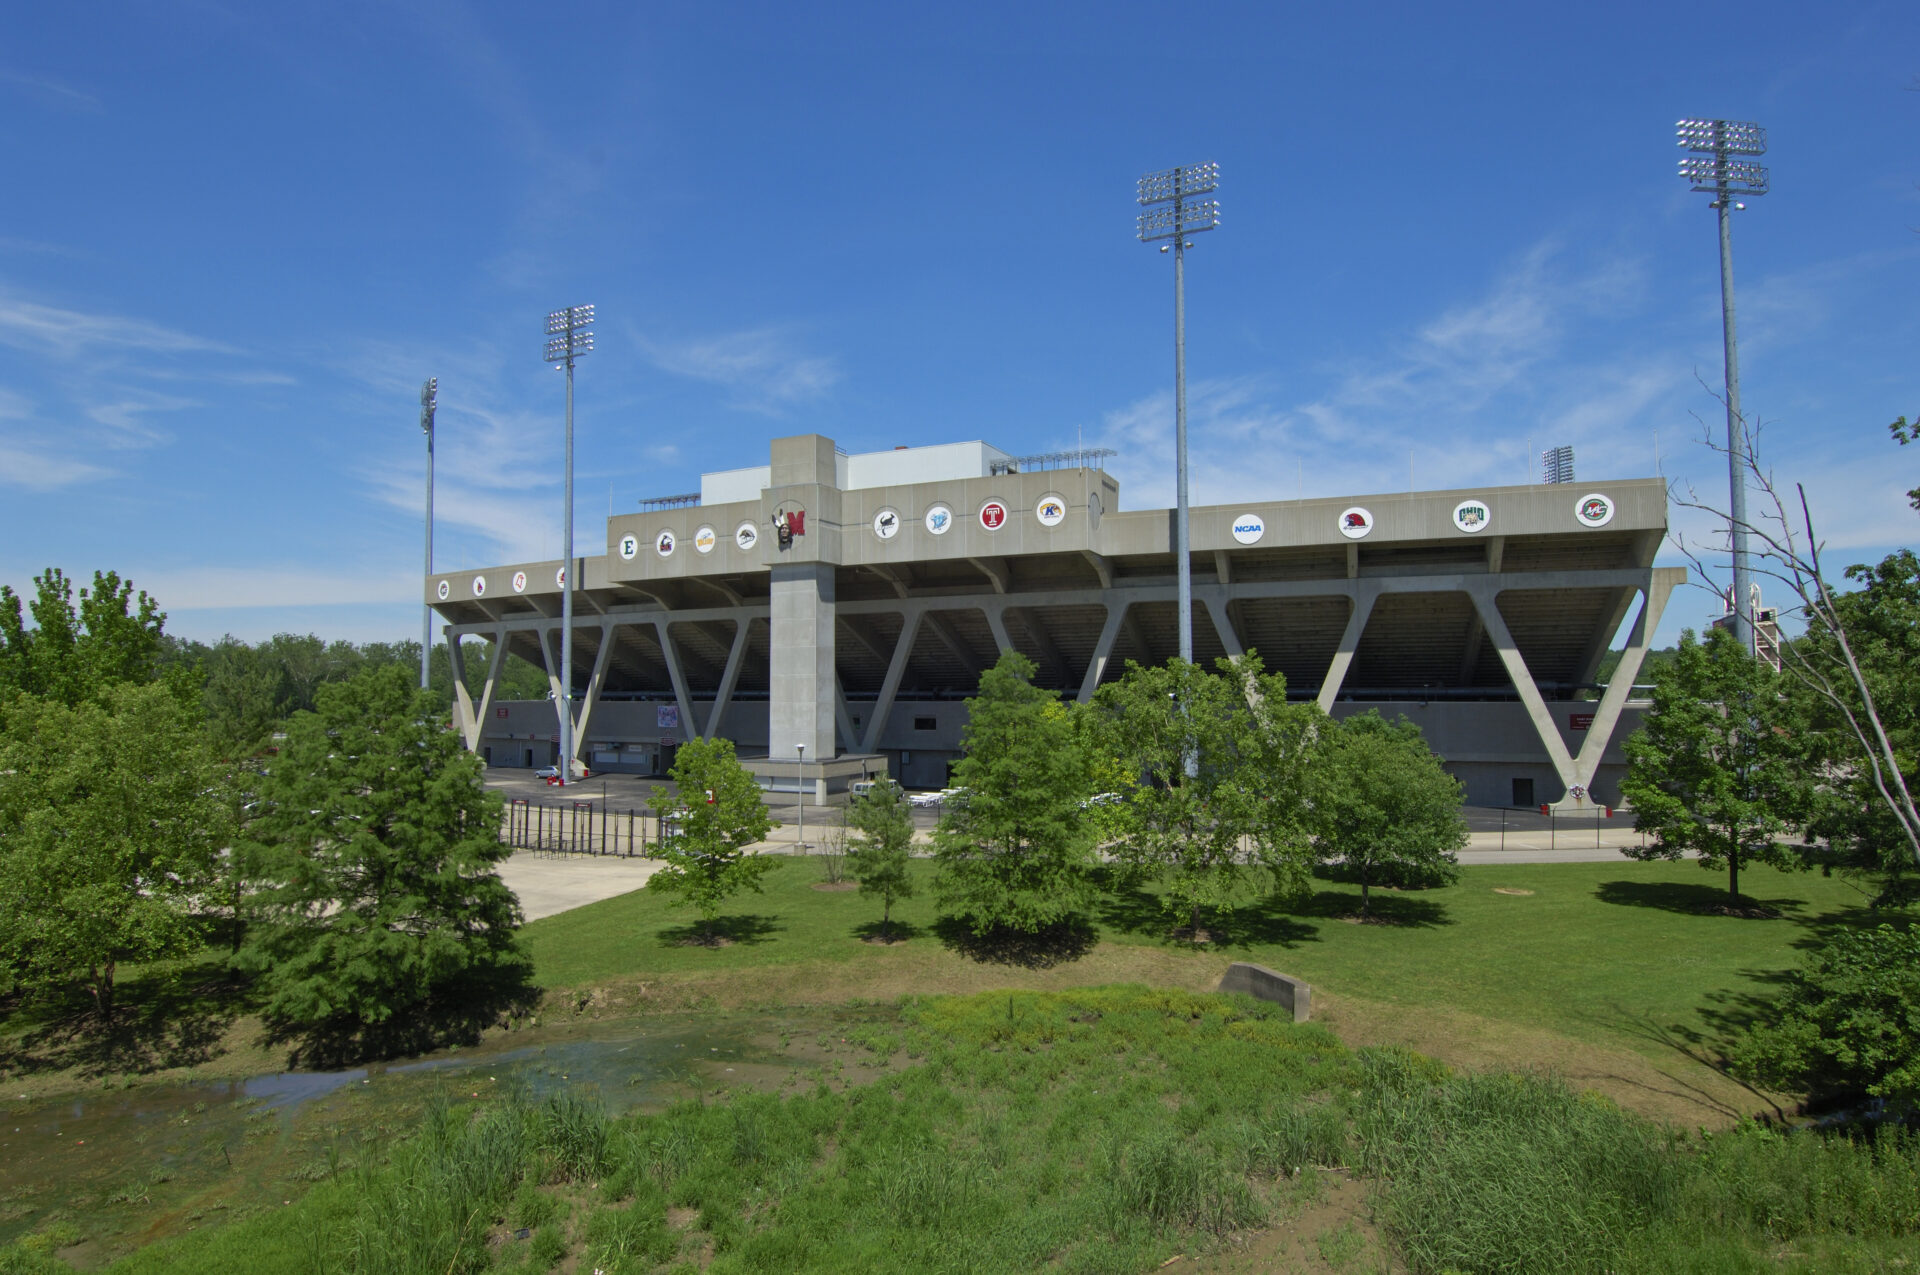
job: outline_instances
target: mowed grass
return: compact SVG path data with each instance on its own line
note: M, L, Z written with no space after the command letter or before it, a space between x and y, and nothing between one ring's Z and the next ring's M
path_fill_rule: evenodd
M1108 894L1092 919L1094 946L1084 957L1065 953L1042 981L1063 984L1118 977L1175 977L1183 986L1206 987L1231 960L1251 960L1303 978L1324 993L1423 1009L1441 1008L1656 1054L1714 1038L1737 1025L1823 933L1870 919L1858 889L1842 880L1758 868L1743 875L1744 894L1779 915L1769 918L1723 915L1724 880L1693 863L1621 863L1467 866L1456 886L1420 891L1374 891L1373 907L1383 923L1358 923L1359 889L1323 880L1308 901L1243 908L1213 924L1217 941L1198 947L1171 938L1171 921L1148 894ZM689 944L693 916L662 893L638 891L533 923L523 931L543 986L559 988L788 968L776 985L804 993L810 967L838 992L858 991L865 962L881 995L921 977L931 988L959 988L948 976L992 972L958 947L952 927L939 925L930 862L915 863L919 892L893 909L905 941L886 948L870 942L881 912L877 901L852 892L821 892L819 862L796 859L765 878L765 893L733 899L722 928L733 940L720 948Z

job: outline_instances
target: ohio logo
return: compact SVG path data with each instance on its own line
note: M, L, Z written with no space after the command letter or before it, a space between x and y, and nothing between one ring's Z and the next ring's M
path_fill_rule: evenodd
M996 530L1004 524L1007 518L1007 508L1003 503L996 500L989 500L982 505L979 512L979 518L983 527L989 530Z
M1239 544L1248 545L1256 543L1263 537L1265 529L1264 521L1259 515L1252 513L1244 513L1233 520L1230 533Z
M1595 528L1606 525L1614 515L1614 504L1607 496L1597 493L1591 493L1582 497L1577 504L1575 511L1577 520L1586 527Z
M1044 526L1050 528L1060 525L1067 517L1067 506L1064 497L1050 493L1041 497L1035 508L1036 519Z
M1486 503L1475 500L1468 500L1457 505L1452 514L1454 524L1461 532L1476 533L1485 529L1490 523L1490 508Z
M1340 514L1338 525L1340 533L1346 538L1356 540L1365 537L1374 528L1374 520L1369 510L1362 507L1350 507Z

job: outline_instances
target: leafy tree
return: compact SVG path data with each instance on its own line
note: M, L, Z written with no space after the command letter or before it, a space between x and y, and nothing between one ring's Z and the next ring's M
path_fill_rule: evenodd
M1032 685L1033 663L1010 649L982 676L978 695L967 701L970 717L962 732L963 758L955 765L955 779L963 791L948 803L934 836L937 898L979 936L1002 928L1034 935L1085 910L1093 898L1089 872L1093 860L1094 829L1082 806L1093 794L1093 759L1070 715L1057 701L1056 693Z
M1850 1096L1873 1095L1909 1112L1920 1103L1920 930L1883 924L1870 930L1842 930L1809 957L1767 1023L1752 1029L1731 1053L1735 1071L1772 1086Z
M1684 631L1671 673L1656 686L1643 726L1623 743L1629 765L1621 790L1635 812L1635 827L1652 835L1652 843L1623 851L1632 857L1677 859L1692 851L1707 870L1727 869L1730 905L1739 903L1739 870L1750 862L1795 867L1800 860L1782 839L1804 810L1806 791L1793 732L1783 724L1787 705L1779 675L1749 654L1727 629L1714 629L1704 643Z
M1312 706L1287 704L1283 677L1265 674L1256 654L1219 661L1216 675L1181 659L1153 669L1130 663L1125 677L1100 689L1094 704L1104 723L1107 749L1127 770L1145 780L1118 809L1123 813L1114 855L1129 876L1162 882L1164 906L1186 918L1192 936L1200 936L1203 908L1222 914L1253 895L1302 888L1308 877L1308 839L1305 826L1307 769L1321 714Z
M677 814L682 828L678 834L662 840L658 856L665 864L648 880L648 888L674 893L700 913L704 935L711 941L723 902L743 889L760 890L760 877L781 864L776 858L748 853L748 846L765 839L775 825L768 814L757 781L737 760L732 741L719 737L711 740L691 740L679 748L670 773L674 791L655 789L648 804L662 818Z
M1415 874L1436 882L1458 879L1457 852L1467 844L1467 829L1461 813L1462 786L1446 772L1414 724L1403 719L1389 724L1374 711L1346 719L1325 729L1311 776L1312 807L1309 819L1316 854L1323 861L1340 863L1357 878L1362 889L1362 916L1370 914L1370 887L1391 875Z
M269 1020L283 1030L305 1031L324 1052L363 1053L413 1046L456 1020L469 1029L524 980L530 966L516 943L519 905L494 868L509 851L500 839L501 801L483 785L481 765L446 726L403 668L391 667L318 689L316 711L295 714L280 752L259 777L260 808L249 846L255 919L236 963L260 976Z
M95 573L92 587L81 589L79 607L74 607L72 582L56 567L34 577L35 595L28 608L35 625L26 627L21 598L8 586L0 585L0 693L10 689L70 704L101 697L109 687L154 681L161 656L161 632L165 617L144 590L134 599L132 582L123 582L115 572Z
M1911 424L1905 416L1901 416L1889 426L1890 434L1903 446L1920 440L1920 413ZM1910 506L1920 512L1920 486L1907 492Z
M105 690L103 702L67 703L15 693L0 709L0 949L7 965L30 984L47 985L83 975L101 1020L113 1020L116 970L122 963L154 960L191 950L201 939L192 904L214 876L217 857L226 844L226 810L198 723L164 687L120 685Z
M849 854L850 867L862 894L877 895L883 902L883 935L891 939L890 913L893 902L912 896L915 887L910 872L910 853L913 831L911 807L901 786L885 778L850 803L846 822L860 835Z

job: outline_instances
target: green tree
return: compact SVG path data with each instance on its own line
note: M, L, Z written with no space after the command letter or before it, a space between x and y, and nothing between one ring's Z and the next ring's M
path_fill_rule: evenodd
M748 847L766 838L774 826L765 806L758 783L738 761L731 740L690 740L678 749L670 774L674 790L656 789L649 799L649 805L660 818L678 817L681 831L662 840L658 856L665 864L648 880L648 888L672 893L699 912L705 937L712 942L721 908L728 898L746 888L759 892L761 876L780 865L779 859L748 853Z
M482 770L402 668L391 667L318 689L316 710L292 717L283 747L258 778L260 806L248 847L254 919L236 964L260 976L269 1021L280 1029L307 1033L317 1051L334 1055L383 1052L419 1046L450 1027L470 1031L519 988L530 968L516 941L519 904L494 867L510 850L500 841L501 801L483 785Z
M226 844L226 808L197 722L177 698L158 685L108 688L102 702L65 703L16 693L0 709L0 949L8 966L28 984L46 986L82 976L103 1022L112 1022L117 968L123 963L155 960L189 951L202 940L192 903L215 876L217 858Z
M1145 668L1130 662L1125 677L1101 688L1094 703L1107 747L1126 771L1145 778L1125 803L1114 854L1129 878L1154 880L1163 887L1162 904L1185 919L1191 936L1200 938L1203 909L1222 915L1253 896L1302 889L1309 877L1306 788L1311 746L1322 718L1315 706L1287 704L1284 678L1264 673L1256 654L1217 661L1217 675L1177 659L1162 667Z
M1462 788L1427 745L1418 727L1404 718L1392 723L1371 712L1348 718L1325 729L1311 775L1312 810L1309 819L1316 854L1322 861L1342 864L1362 885L1362 916L1370 914L1370 887L1389 878L1411 875L1435 882L1458 879L1457 852L1467 844L1467 829L1461 812Z
M1726 629L1714 629L1703 643L1690 631L1683 632L1671 672L1655 687L1644 725L1623 743L1629 766L1621 791L1635 812L1635 827L1654 838L1646 847L1624 850L1630 857L1678 859L1691 852L1707 870L1727 870L1730 905L1739 903L1739 870L1752 862L1790 868L1802 861L1783 839L1804 811L1807 791L1794 732L1786 726L1787 702L1779 675L1749 654Z
M134 599L132 582L123 582L115 572L95 572L92 587L81 589L78 609L73 602L73 583L56 567L34 577L35 595L28 608L34 627L26 627L21 598L8 586L0 585L0 691L17 690L70 705L101 696L110 686L153 682L160 663L164 615L144 590Z
M846 822L860 835L849 854L850 867L862 894L877 895L883 903L883 936L891 940L890 913L894 902L912 896L915 887L910 872L910 854L913 831L911 807L901 786L884 778L850 803Z
M1033 935L1084 911L1091 904L1094 828L1082 807L1093 794L1093 759L1067 709L1058 703L1055 692L1032 685L1033 663L1011 649L982 675L978 695L967 701L970 717L962 732L963 758L955 765L955 778L962 791L949 801L934 836L937 898L979 936L1001 928Z
M1867 930L1842 930L1809 957L1765 1023L1750 1030L1731 1053L1736 1072L1772 1086L1851 1097L1874 1095L1909 1113L1920 1103L1920 929L1883 924Z

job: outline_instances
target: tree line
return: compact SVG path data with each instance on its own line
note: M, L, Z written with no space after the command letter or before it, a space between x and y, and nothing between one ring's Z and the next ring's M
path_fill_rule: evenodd
M252 980L269 1025L312 1059L397 1052L474 1027L523 991L530 968L515 939L519 905L499 878L501 803L447 721L447 696L418 688L418 646L360 647L285 636L252 647L230 640L209 648L168 639L155 600L108 572L81 589L53 569L38 577L30 604L0 586L0 996L57 996L82 987L102 1025L113 1027L120 968L225 947L232 972Z

